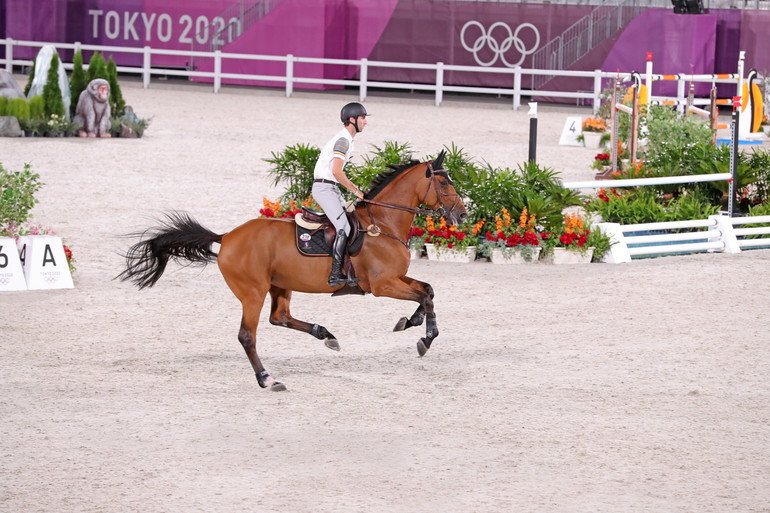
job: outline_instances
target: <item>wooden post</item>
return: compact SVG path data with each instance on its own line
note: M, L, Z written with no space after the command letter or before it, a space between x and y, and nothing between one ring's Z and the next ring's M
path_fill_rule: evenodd
M635 87L634 90L632 103L631 124L630 160L631 164L635 167L638 142L639 114L639 88Z

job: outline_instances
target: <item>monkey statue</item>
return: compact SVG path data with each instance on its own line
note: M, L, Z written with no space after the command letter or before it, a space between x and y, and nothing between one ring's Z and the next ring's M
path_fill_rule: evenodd
M87 88L81 92L78 101L74 120L78 125L78 133L79 137L97 137L107 138L111 137L110 131L111 125L110 117L111 113L109 102L110 87L108 81L97 78L88 83Z

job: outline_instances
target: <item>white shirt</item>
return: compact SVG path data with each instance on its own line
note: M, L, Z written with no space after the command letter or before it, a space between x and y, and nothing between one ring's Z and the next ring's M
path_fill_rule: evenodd
M350 160L353 150L353 138L348 131L347 128L343 128L340 132L330 139L322 149L319 156L314 169L314 178L319 179L324 179L338 182L332 172L333 159L337 158L343 160L343 167Z

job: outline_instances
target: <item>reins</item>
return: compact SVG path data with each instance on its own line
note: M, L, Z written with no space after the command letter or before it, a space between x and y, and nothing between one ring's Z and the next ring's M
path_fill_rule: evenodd
M402 205L392 204L364 198L361 200L366 208L369 218L373 223L365 230L372 235L385 235L398 241L409 250L409 245L405 241L394 235L383 231L378 227L370 209L370 205L382 206L382 207L405 211L417 215L427 215L446 210L441 203L441 198L450 195L446 194L439 194L439 190L436 186L437 194L437 202L438 208L430 208L410 207ZM433 184L436 173L432 166L433 160L426 162L430 175L430 179L420 204L424 203ZM459 195L455 194L456 199L449 211L452 212L459 199ZM414 226L414 217L410 229ZM442 216L447 215L443 211Z

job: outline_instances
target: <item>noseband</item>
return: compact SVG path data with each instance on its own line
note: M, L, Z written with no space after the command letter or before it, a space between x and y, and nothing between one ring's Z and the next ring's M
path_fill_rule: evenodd
M441 217L447 218L454 210L460 199L458 193L450 194L445 194L441 192L438 186L434 186L434 182L439 175L444 177L452 184L451 180L446 172L442 170L433 170L432 161L428 161L427 166L426 177L430 178L426 191L421 202L419 203L424 204L427 199L431 186L435 188L437 197L437 201L435 205L431 207L431 213L435 213ZM453 195L455 199L451 207L447 212L442 199Z

